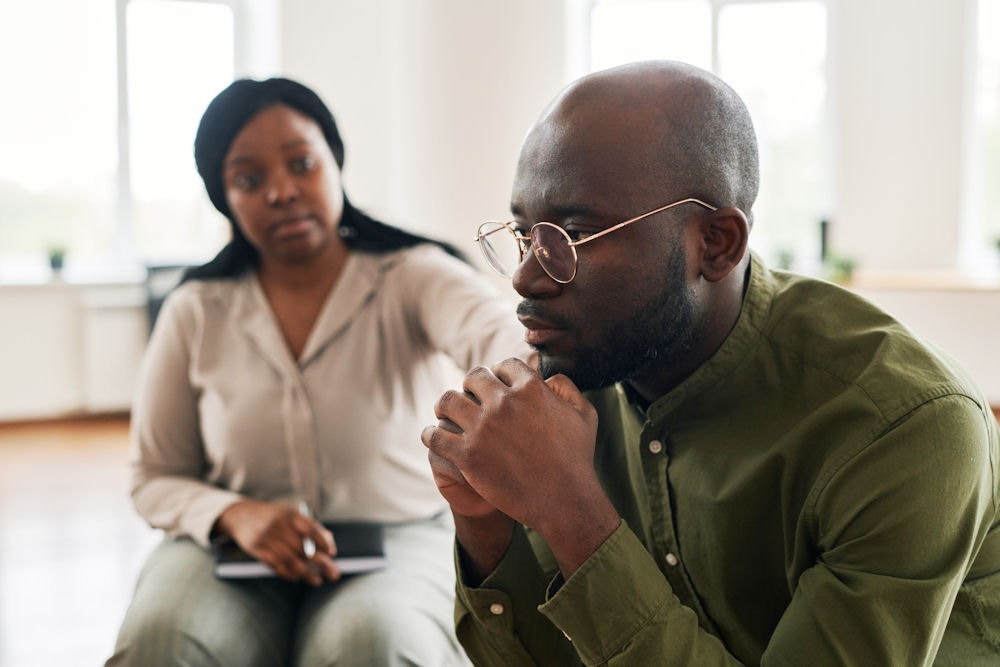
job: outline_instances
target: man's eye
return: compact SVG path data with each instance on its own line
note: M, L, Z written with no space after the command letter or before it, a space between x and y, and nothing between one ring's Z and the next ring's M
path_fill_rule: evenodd
M566 234L568 235L571 241L575 242L583 240L594 234L594 232L589 230L571 229L565 229Z

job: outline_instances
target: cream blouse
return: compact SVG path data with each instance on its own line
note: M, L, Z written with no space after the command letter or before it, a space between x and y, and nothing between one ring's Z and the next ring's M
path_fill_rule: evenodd
M186 282L167 297L146 351L132 415L133 479L132 495L139 514L154 527L207 544L212 526L225 508L242 497L288 501L304 500L322 520L362 520L388 522L427 517L448 507L432 482L426 450L418 438L423 427L436 421L432 406L445 389L460 387L464 370L513 356L525 357L529 351L512 305L482 275L434 246L426 245L381 255L352 252L313 329L299 360L293 359L254 272L235 279Z

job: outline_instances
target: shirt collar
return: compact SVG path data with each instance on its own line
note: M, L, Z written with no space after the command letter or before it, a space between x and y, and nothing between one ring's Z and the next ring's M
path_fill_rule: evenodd
M739 317L732 331L717 351L691 375L670 392L653 402L645 411L649 418L654 421L661 419L691 397L698 395L727 378L749 353L760 337L765 325L772 302L775 287L768 270L759 256L751 251L748 282ZM632 401L637 408L642 406Z

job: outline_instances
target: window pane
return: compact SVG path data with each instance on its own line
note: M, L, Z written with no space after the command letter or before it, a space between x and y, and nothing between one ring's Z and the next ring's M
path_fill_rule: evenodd
M595 71L632 61L651 59L668 59L684 61L706 69L711 69L711 13L709 5L703 0L678 0L669 2L655 2L609 1L596 3L591 14L591 70Z
M115 4L106 0L32 0L32 2L0 2L0 66L3 70L4 90L0 121L0 277L15 280L38 273L46 264L46 248L53 243L69 246L68 263L107 254L114 245L117 147Z
M128 71L131 180L135 242L139 259L155 263L201 261L216 253L228 236L228 224L210 205L194 165L193 142L199 119L210 99L232 80L234 73L234 22L231 8L223 4L153 0L129 3L127 14Z
M1000 41L996 40L996 28L1000 23L1000 0L980 0L978 22L978 58L976 100L975 112L976 116L977 176L977 211L981 226L982 239L991 248L990 255L994 262L1000 261Z
M761 156L761 189L755 208L755 228L751 238L752 246L777 264L780 255L791 254L806 268L819 257L819 222L826 214L830 196L828 178L825 117L826 91L826 15L824 3L818 0L746 3L717 0L718 11L716 39L718 74L738 91L751 111L759 139ZM595 3L591 18L591 44L592 70L641 59L656 58L678 59L712 70L712 1L698 0L625 1L606 0Z
M817 260L819 256L819 226L827 205L824 114L826 91L826 13L823 3L803 1L727 5L719 13L719 74L737 90L748 106L753 118L761 149L761 188L755 208L755 227L751 244L774 261L779 254L790 253L803 263Z

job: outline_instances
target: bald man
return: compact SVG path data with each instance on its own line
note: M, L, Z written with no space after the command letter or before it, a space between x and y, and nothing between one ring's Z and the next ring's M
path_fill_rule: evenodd
M748 111L733 90L710 73L676 62L645 62L592 74L567 87L540 117L523 144L512 193L513 222L484 224L479 242L493 268L512 277L527 340L540 355L537 371L514 359L469 372L461 389L443 394L436 407L439 422L421 434L440 490L451 506L457 529L457 629L464 647L477 665L921 665L1000 665L1000 527L998 523L998 433L989 405L963 370L875 306L832 284L768 268L747 246L759 176L756 141Z

